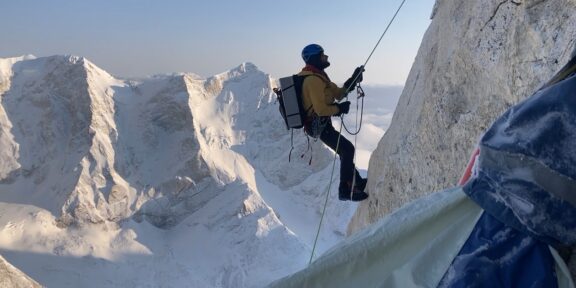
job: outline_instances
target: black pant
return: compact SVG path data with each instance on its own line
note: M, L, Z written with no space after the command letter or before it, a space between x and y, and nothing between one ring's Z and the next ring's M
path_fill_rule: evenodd
M355 172L356 175L356 180L361 179L359 172L355 169L354 160L355 149L352 143L335 130L330 121L324 129L320 135L321 141L328 146L333 150L339 155L341 161L340 172L340 184L349 182L351 185L353 178ZM338 144L338 151L335 150ZM340 136L339 144L338 143L338 139Z

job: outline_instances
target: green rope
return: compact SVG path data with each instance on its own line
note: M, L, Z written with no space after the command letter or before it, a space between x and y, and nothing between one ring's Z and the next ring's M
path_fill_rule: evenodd
M315 238L313 247L311 255L309 261L308 265L310 265L313 259L319 236L324 217L327 206L327 204L333 179L335 168L336 158L338 154L337 152L339 148L340 139L340 135L337 141L332 168L329 185L327 190L326 197L324 205L322 212L320 221L317 232ZM341 133L342 129L342 125L340 125L340 128L339 133Z
M339 136L337 142L330 179L330 183L329 184L324 205L322 212L320 221L317 232L315 238L311 255L309 261L308 265L310 265L313 259L319 236L324 217L327 206L328 199L330 192L331 187L335 169L336 158L338 154L337 152L339 147L340 140L343 124L343 118L339 131ZM403 0L390 21L371 52L368 57L363 66L365 67L386 33L393 22L406 1L407 0ZM359 74L355 77L357 77L361 74Z

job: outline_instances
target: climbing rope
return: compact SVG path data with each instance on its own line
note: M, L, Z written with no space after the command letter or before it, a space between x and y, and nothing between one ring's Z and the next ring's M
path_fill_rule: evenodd
M338 138L334 156L331 175L329 184L324 205L322 212L320 221L314 242L311 255L308 264L310 265L313 259L318 239L323 221L332 184L335 168L336 158L338 154L337 152L339 147L342 128L344 125L343 116L341 116L341 123L339 131L339 136ZM373 54L379 45L382 39L395 19L401 9L406 1L407 0L403 0L398 8L389 22L387 26L367 58L362 68L366 66ZM363 91L359 84L357 86L357 92L362 94L362 113L363 111ZM354 78L353 82L355 82L360 75L360 73ZM360 132L360 127L355 134L351 134L356 136ZM355 181L355 175L353 181L353 186ZM360 125L361 127L362 120L360 120ZM345 130L349 133L347 129ZM356 144L356 138L355 141Z
M406 0L403 0L398 8L390 21L382 34L377 42L375 46L366 60L363 66L365 67L375 51L378 46L386 33L398 14L404 4Z
M313 247L309 261L308 265L312 262L317 244L317 241L319 236L323 221L324 217L331 188L332 185L335 168L337 153L334 153L334 156L332 168L330 179L326 195L325 201L321 215L320 221L317 232L315 238ZM340 137L338 137L337 143L335 152L336 150L337 152L339 147L340 141ZM340 127L339 133L341 133L342 129L342 124Z
M359 83L356 88L358 96L357 99L362 99L361 104L360 113L356 113L356 125L357 129L355 132L351 132L346 126L343 120L343 116L342 114L341 121L341 122L344 128L347 133L354 136L358 135L361 129L363 120L363 115L364 99L365 93ZM360 114L360 123L358 126L358 114ZM356 104L356 111L359 111L358 106L358 100Z
M358 122L358 117L359 119L358 113L356 113L355 118L356 122L355 123L356 128L357 126L357 131L354 135L354 147L357 147L357 135L360 131L361 130L363 111L364 97L365 95L360 85L359 86L358 84L357 89L358 98L362 98L362 106L360 116L360 122ZM353 180L351 186L351 187L355 187L357 179L356 178L356 170L355 165L353 165L352 170ZM354 153L353 163L357 163L357 159L356 158L358 153ZM358 111L358 100L356 103L356 111ZM345 126L344 127L344 123L342 120L342 125L346 130L349 133ZM351 188L351 193L353 193L353 188Z

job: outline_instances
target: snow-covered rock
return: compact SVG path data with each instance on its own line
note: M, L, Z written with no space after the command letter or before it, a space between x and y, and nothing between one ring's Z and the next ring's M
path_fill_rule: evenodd
M310 257L330 178L333 154L319 142L313 142L314 162L308 166L308 157L295 157L289 163L290 135L283 125L272 89L276 81L249 62L227 71L204 80L193 74L160 75L144 79L127 80L117 79L84 58L75 56L52 56L39 58L27 57L0 59L0 212L0 248L5 258L44 285L51 287L250 287L259 286L304 267ZM332 194L327 205L331 215L323 224L316 251L317 256L345 237L346 226L357 205L338 201ZM310 155L306 138L298 132L294 139L294 155ZM156 271L143 276L140 271Z
M13 266L0 256L0 287L13 288L31 288L42 287L41 285Z

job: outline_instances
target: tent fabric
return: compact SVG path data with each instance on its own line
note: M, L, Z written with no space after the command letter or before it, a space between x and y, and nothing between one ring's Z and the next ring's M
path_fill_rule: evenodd
M564 287L568 288L572 288L576 287L572 278L570 271L568 267L562 258L559 254L554 248L549 246L549 249L555 261L555 269L558 283L558 287L564 288Z
M573 286L572 280L566 281L562 275L563 271L549 246L570 246L576 244L576 132L576 77L573 72L563 73L574 66L574 59L559 73L568 76L553 81L524 101L512 107L493 124L481 139L479 146L479 154L472 177L463 188L464 192L487 212L480 219L470 237L454 261L441 283L440 287L482 287L483 283L491 283L489 287L544 287Z
M497 120L482 138L479 145L480 151L475 174L463 188L466 194L490 214L503 223L551 245L562 245L571 246L576 244L576 176L576 74L538 92L521 103L511 108Z
M466 288L483 287L499 288L510 287L541 287L554 288L558 286L555 270L555 260L550 250L546 244L518 231L504 225L489 214L484 212L459 254L454 260L438 287Z
M418 199L389 215L334 247L313 262L305 269L270 284L269 287L435 287L442 278L452 261L466 241L476 222L482 214L482 210L464 194L461 188L453 188Z
M388 287L392 288L419 287L459 287L449 285L448 278L459 274L448 275L456 257L460 255L482 216L486 213L467 196L461 188L453 188L429 195L412 202L340 243L315 260L306 268L269 284L268 287ZM566 264L553 248L549 247L553 257L555 274L559 288L575 288ZM541 247L536 247L534 254L545 254ZM478 282L493 288L491 280L489 283ZM524 286L500 286L504 287L526 287ZM526 258L519 257L518 262ZM519 253L523 255L532 253ZM444 282L439 286L444 277ZM460 287L471 287L467 285Z

